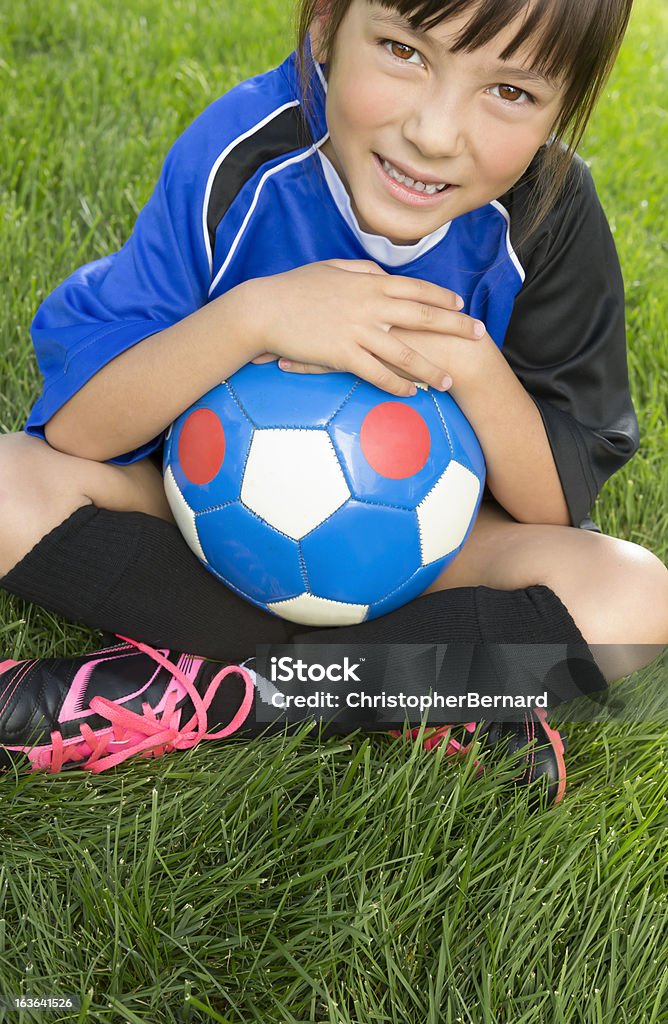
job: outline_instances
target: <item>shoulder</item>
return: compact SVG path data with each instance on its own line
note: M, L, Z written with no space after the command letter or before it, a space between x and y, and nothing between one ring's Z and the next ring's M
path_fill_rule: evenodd
M507 210L510 224L510 239L522 263L529 264L538 256L547 256L576 243L584 247L593 244L603 231L607 231L607 222L597 194L590 168L578 154L574 154L565 180L553 205L537 228L530 232L531 221L539 199L538 183L541 166L546 157L546 147L542 148L519 180L500 200L500 204Z
M240 83L218 98L199 114L172 145L165 161L165 174L192 179L207 175L228 156L236 163L255 164L266 162L274 152L285 152L286 147L298 148L304 139L300 99L296 94L284 69L293 54L284 64Z

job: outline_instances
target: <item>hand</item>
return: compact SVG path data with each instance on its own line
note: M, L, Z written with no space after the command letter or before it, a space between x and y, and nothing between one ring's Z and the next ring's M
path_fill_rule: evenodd
M249 300L258 311L258 353L251 361L266 362L282 356L296 372L348 371L397 396L415 394L415 380L445 391L452 383L444 363L444 338L458 339L460 343L476 340L475 321L459 311L463 303L453 292L426 281L388 274L371 261L333 260L310 264L281 274L246 282L254 291Z

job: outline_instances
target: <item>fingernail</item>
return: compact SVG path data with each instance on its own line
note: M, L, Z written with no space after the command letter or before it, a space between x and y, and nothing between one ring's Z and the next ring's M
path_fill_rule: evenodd
M441 385L444 390L447 390L452 384L452 379L449 375L445 375L442 380Z
M464 299L460 296L456 296L455 302L457 310L461 310L464 306L465 304Z
M476 337L481 338L486 332L486 328L484 324L480 321L476 321L473 328L473 332Z
M280 359L279 362L279 367L282 369L289 369L292 365L290 361L285 359Z

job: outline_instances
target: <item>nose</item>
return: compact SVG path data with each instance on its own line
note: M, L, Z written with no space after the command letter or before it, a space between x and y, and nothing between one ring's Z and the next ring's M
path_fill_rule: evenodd
M456 87L434 89L428 95L423 92L416 97L404 121L403 128L404 137L416 147L424 157L433 159L460 156L465 149L467 128L465 103L463 97L457 95Z

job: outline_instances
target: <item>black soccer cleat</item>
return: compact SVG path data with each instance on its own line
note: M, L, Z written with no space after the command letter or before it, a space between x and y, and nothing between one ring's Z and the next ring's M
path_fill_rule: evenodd
M241 728L252 710L254 698L253 676L242 667L217 663L120 638L123 642L82 657L0 662L0 771L16 764L53 773L65 768L80 767L99 773L134 756L158 757L172 750L191 748L201 741L228 737Z
M523 751L523 760L526 765L522 773L515 779L516 785L528 785L539 779L546 779L549 803L556 806L564 796L566 785L566 770L564 756L566 742L559 732L548 724L545 710L536 709L525 713L523 722L481 723L480 735L486 742L486 746L494 746L499 743L507 742L507 750L510 755Z

